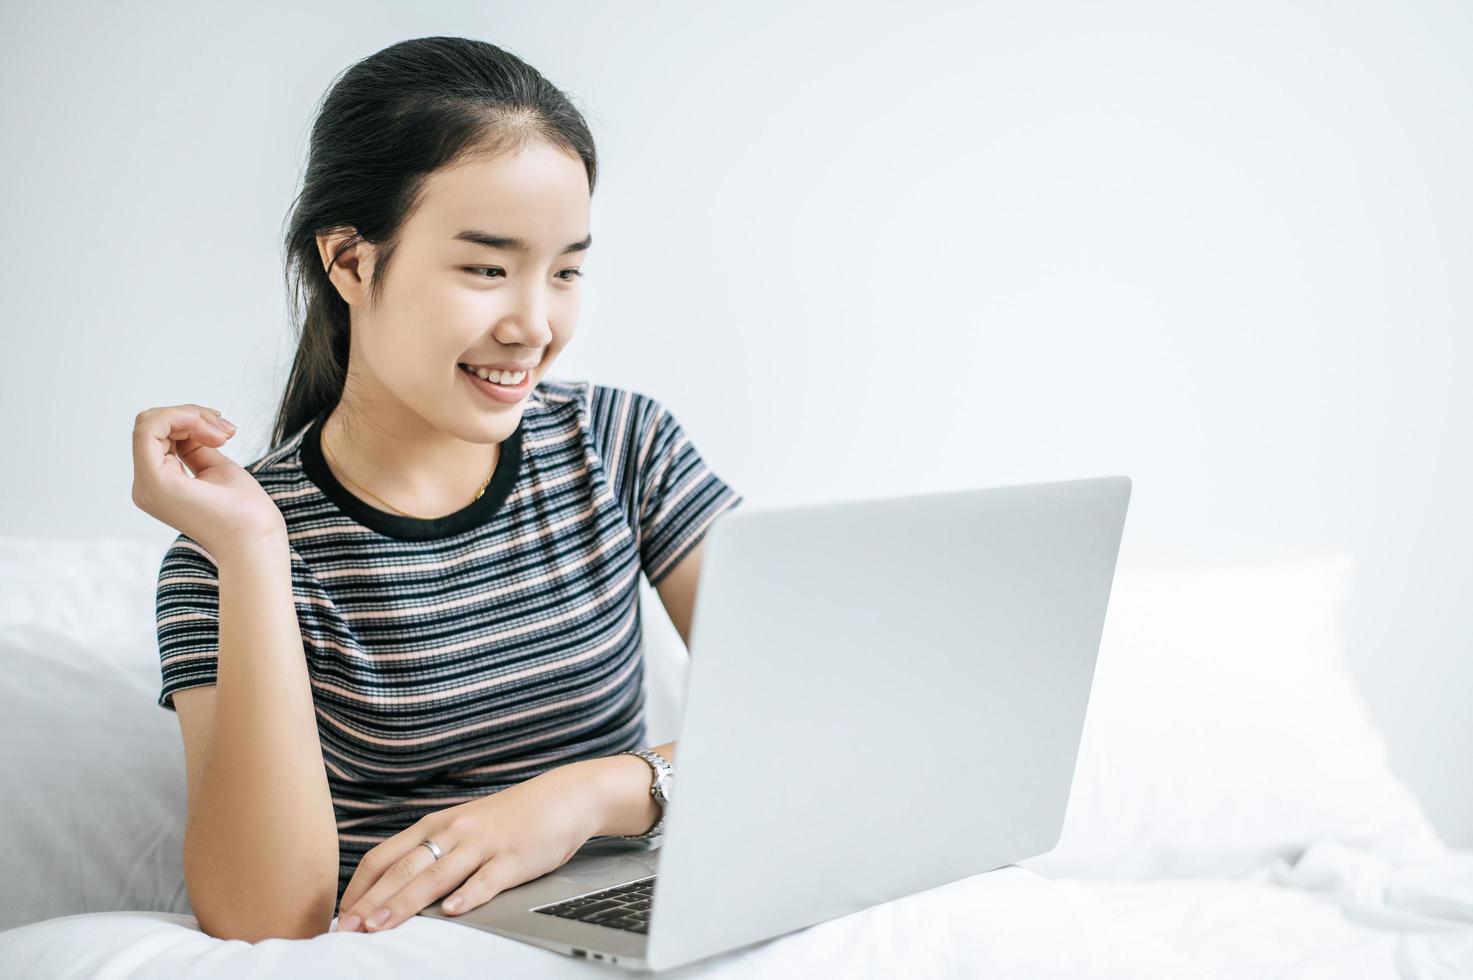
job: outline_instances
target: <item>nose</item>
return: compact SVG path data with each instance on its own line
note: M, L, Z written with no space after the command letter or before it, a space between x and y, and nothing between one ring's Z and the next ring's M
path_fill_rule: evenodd
M544 349L550 345L553 335L548 323L549 304L543 290L532 284L521 291L517 307L496 332L497 340L508 346L519 346L533 350Z

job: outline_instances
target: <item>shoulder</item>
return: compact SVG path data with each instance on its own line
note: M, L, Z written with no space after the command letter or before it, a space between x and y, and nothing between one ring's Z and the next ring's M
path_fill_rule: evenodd
M606 444L646 430L650 422L664 412L663 406L653 395L631 388L583 380L544 378L537 388L540 403L550 415L576 418L579 424L593 436L595 443Z
M302 472L302 446L309 432L315 424L315 420L305 424L249 463L244 465L245 469L264 485L269 481L278 480L283 476L294 477Z
M165 551L160 565L158 586L161 588L172 583L168 580L174 575L205 572L213 575L216 570L214 559L200 544L186 534L180 531Z
M656 400L648 394L634 389L601 383L589 379L575 380L547 377L540 381L536 390L539 401L551 409L573 404L587 411L602 411L612 407L653 404Z

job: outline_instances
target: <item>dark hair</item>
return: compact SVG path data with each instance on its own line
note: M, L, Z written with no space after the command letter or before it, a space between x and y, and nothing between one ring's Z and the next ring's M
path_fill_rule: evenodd
M377 256L369 280L368 305L376 306L403 226L419 204L427 178L437 170L474 158L513 153L542 138L582 158L591 194L597 177L596 155L590 130L569 97L518 57L491 43L467 38L438 36L401 41L362 60L343 71L321 101L311 133L308 161L300 191L292 205L285 238L288 303L297 332L297 350L271 434L273 448L340 401L346 380L350 342L349 308L328 277L316 240L317 234L344 227L356 230L355 239L375 244Z

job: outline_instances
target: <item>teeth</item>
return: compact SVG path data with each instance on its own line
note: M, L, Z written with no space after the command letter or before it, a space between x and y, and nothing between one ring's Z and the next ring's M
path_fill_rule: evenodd
M484 380L488 380L498 384L513 385L519 384L527 375L526 371L511 372L507 371L490 371L483 369L471 368L462 364L462 368L476 375Z

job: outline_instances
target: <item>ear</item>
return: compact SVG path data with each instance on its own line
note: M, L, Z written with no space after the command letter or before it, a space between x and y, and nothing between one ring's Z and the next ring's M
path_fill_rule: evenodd
M325 272L342 297L350 306L359 304L366 292L367 283L376 255L373 245L359 238L355 229L348 227L331 229L316 236L320 260Z

